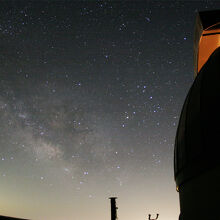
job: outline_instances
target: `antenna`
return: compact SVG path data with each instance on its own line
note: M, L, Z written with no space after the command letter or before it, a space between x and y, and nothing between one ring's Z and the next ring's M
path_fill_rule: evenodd
M157 220L159 216L159 214L156 215L156 218L153 219L151 218L151 214L148 215L148 220Z

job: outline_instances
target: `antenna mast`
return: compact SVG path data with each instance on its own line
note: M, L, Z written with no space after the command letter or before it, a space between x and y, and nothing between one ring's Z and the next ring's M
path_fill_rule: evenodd
M151 214L148 215L148 220L157 220L159 216L159 214L156 215L156 218L153 219L151 218Z

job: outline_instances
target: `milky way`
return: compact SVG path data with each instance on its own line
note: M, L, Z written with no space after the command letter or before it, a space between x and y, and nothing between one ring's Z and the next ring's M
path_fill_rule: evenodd
M198 1L194 2L172 1L123 2L101 1L94 2L78 1L74 2L66 1L5 1L0 8L0 116L0 214L36 219L59 220L110 219L108 196L118 196L119 219L145 219L148 213L161 213L161 219L168 220L177 219L179 210L178 199L173 178L173 145L180 112L184 99L193 80L193 36L196 11L218 8L220 3L212 1L204 2Z

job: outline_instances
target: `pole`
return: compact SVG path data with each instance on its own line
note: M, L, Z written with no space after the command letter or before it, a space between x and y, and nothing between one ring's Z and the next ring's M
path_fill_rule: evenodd
M111 208L111 220L116 220L117 218L117 210L118 208L116 206L116 201L117 197L110 197L109 200L110 198Z

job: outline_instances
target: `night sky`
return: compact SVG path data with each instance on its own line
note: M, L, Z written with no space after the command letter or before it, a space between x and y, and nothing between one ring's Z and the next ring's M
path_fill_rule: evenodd
M154 217L156 213L160 213L159 220L177 220L179 212L178 194L175 190L175 184L173 175L173 153L174 141L180 113L186 94L193 81L193 37L196 11L220 8L220 2L214 1L72 1L16 1L1 1L0 12L0 214L28 218L35 220L67 220L110 219L110 207L109 196L118 196L118 217L122 220L145 220L150 212Z

